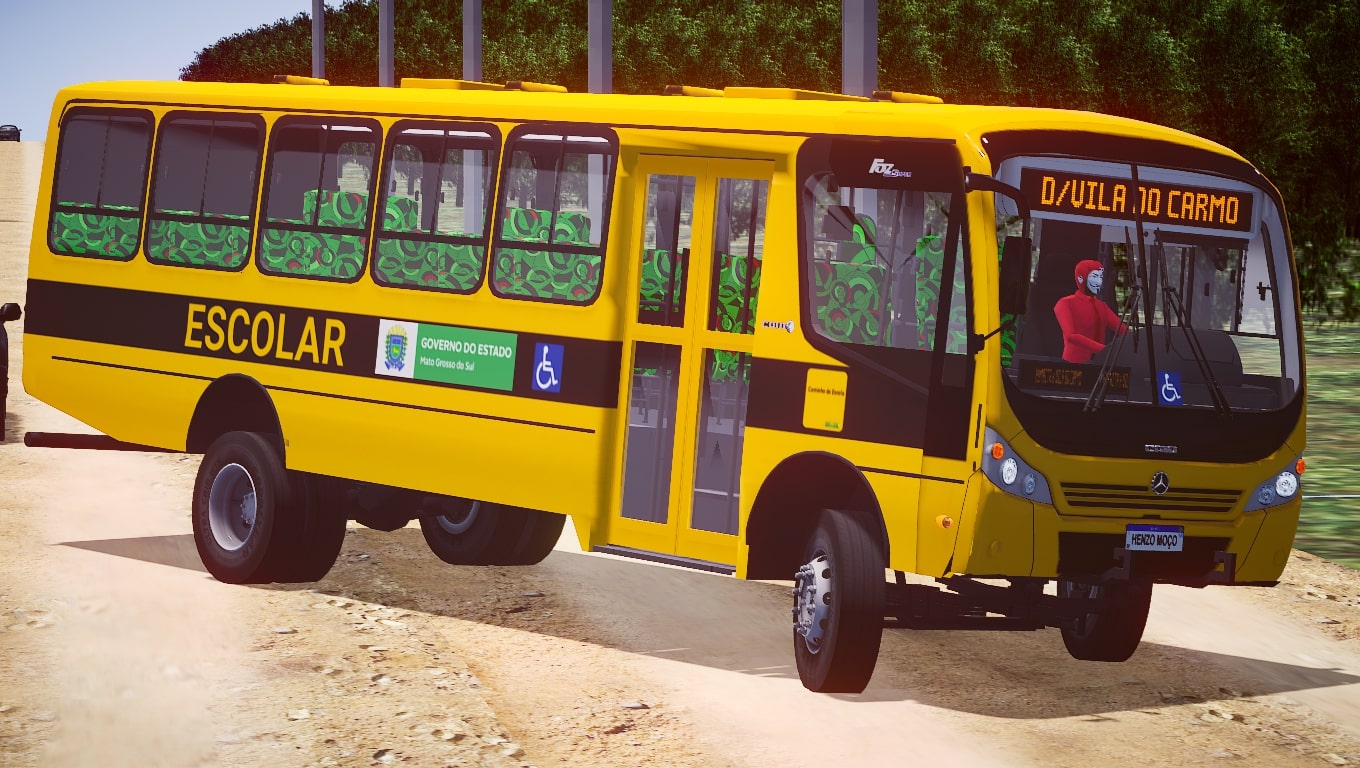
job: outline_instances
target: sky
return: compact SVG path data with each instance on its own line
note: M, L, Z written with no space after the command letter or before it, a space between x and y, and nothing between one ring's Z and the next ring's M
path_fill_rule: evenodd
M197 52L227 36L312 10L312 0L0 0L0 123L19 126L24 141L44 141L56 91L65 86L94 80L176 80L181 69L191 63ZM338 0L327 0L327 6L339 6Z

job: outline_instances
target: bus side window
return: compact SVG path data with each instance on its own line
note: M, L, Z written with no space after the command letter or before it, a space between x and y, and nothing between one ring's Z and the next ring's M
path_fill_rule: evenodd
M146 237L146 255L152 263L226 270L241 269L249 257L252 223L263 138L263 122L259 117L221 114L181 112L168 115L160 124L151 194L151 208Z
M374 244L373 275L378 284L411 289L464 293L475 291L481 282L485 263L485 235L489 218L489 197L499 136L495 126L402 122L389 135L383 178L379 230Z
M60 254L119 260L130 260L137 251L152 135L152 115L144 110L80 108L69 109L62 121L48 239L50 251Z
M363 272L374 184L378 175L375 170L380 130L375 120L325 121L312 118L284 117L273 127L268 156L269 179L264 200L265 220L261 227L256 260L262 272L275 275L344 281L355 281Z
M502 297L584 304L592 302L599 293L617 144L612 132L571 135L551 133L544 127L521 126L507 140L499 203L499 217L494 246L492 290Z

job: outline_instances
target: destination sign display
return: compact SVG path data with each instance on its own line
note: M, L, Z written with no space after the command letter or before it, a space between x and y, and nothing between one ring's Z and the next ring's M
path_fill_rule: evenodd
M1128 179L1027 168L1021 173L1021 189L1032 210L1134 220L1137 213L1145 223L1171 224L1241 232L1250 232L1253 213L1253 194L1247 191L1219 189L1153 181L1140 181L1136 186Z

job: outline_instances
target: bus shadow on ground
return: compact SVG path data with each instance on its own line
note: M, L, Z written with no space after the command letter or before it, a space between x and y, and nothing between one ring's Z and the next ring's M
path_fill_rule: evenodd
M251 588L275 591L305 590L423 614L589 643L619 651L757 677L795 679L787 584L755 582L621 558L557 550L539 565L526 567L450 566L434 558L415 528L386 533L350 529L340 558L325 579L317 583L259 585ZM1144 641L1128 663L1110 664L1076 661L1067 655L1057 629L1032 632L886 630L875 675L868 689L859 696L836 696L850 702L912 701L929 706L1004 719L1048 719L1081 716L1104 720L1126 713L1162 714L1158 710L1353 685L1360 677L1344 670L1313 667ZM190 534L169 536L65 542L61 545L205 573ZM572 620L556 621L544 617L549 614Z
M152 563L207 573L201 561L191 534L152 536L134 538L60 542L59 545Z

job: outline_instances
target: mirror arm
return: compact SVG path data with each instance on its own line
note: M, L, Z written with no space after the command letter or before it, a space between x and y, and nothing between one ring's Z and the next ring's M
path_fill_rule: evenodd
M970 334L968 340L968 351L969 355L975 355L982 351L985 346L986 341L1010 327L1015 325L1016 319L1014 315L1010 315L1000 323L997 328L985 334Z
M965 167L964 180L964 187L966 192L979 191L988 191L1005 195L1014 201L1021 216L1023 229L1022 236L1028 238L1031 212L1020 189L1000 181L991 176L975 172Z

